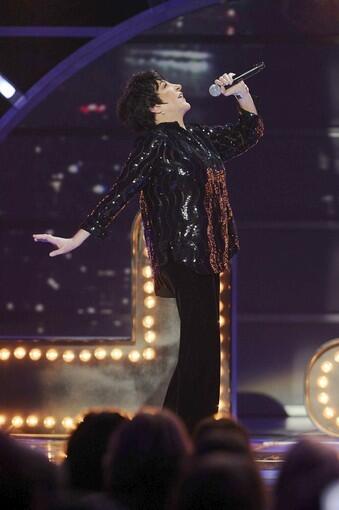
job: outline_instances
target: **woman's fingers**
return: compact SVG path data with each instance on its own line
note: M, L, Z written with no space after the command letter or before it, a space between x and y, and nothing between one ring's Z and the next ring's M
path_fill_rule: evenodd
M215 83L219 85L220 86L228 86L232 85L233 81L233 76L235 76L235 73L224 73L223 75L219 76L219 78L215 80Z
M34 241L51 242L52 242L52 239L51 239L53 236L49 234L33 234Z
M52 257L63 254L64 253L62 249L57 249L59 250L55 250L49 253L49 256Z

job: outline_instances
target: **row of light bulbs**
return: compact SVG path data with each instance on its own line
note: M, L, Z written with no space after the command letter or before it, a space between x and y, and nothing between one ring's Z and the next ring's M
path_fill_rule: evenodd
M330 382L328 373L329 374L333 371L334 367L334 363L339 363L339 351L335 351L333 358L333 361L327 360L322 363L320 367L322 374L318 377L317 382L317 386L322 390L326 389ZM327 404L329 403L330 397L328 393L324 391L322 391L317 395L317 399L319 403L327 406L323 409L322 414L325 419L330 420L335 419L335 424L339 429L339 418L335 409Z
M142 320L142 324L144 328L144 334L143 334L145 342L151 344L156 340L156 335L155 331L151 329L155 324L155 319L153 315L145 315ZM145 294L154 294L154 283L152 279L152 271L151 266L148 264L142 267L142 275L146 281L143 285L143 289ZM156 304L156 300L154 295L146 295L144 298L144 306L148 309L154 308ZM147 257L147 250L145 247L143 252L145 257Z
M18 346L13 351L14 358L21 360L27 357L34 361L38 361L45 358L52 362L61 359L66 363L71 363L76 360L77 356L82 362L88 362L94 358L99 361L110 358L116 361L123 359L125 355L124 351L119 348L115 348L110 351L102 347L99 347L92 351L88 349L83 349L77 353L72 349L60 350L55 348L51 348L44 351L39 348L33 348L29 350L22 346ZM149 360L155 359L156 355L155 349L151 347L147 347L141 351L135 349L130 351L127 355L127 358L134 363L142 359ZM9 360L12 354L11 350L7 348L0 348L0 361L5 361ZM155 335L149 335L150 343L154 341ZM149 330L147 333L151 333Z
M225 358L225 353L223 352L224 334L220 332L220 343L221 341L220 358L221 363L220 366L220 392L218 408L219 412L227 411L227 406L226 401L228 397L226 394L226 387L224 383L223 385L223 380L225 373L223 365ZM219 322L221 328L226 324L226 320L224 316L220 312L219 317ZM219 311L222 312L224 308L224 305L221 298L219 301ZM222 281L220 281L220 293L221 295L225 287ZM220 276L222 277L222 273Z
M33 414L29 415L25 418L20 415L15 415L11 418L3 414L0 414L0 427L10 425L16 429L20 429L27 426L31 428L42 426L47 429L53 429L59 424L57 419L53 416L47 416L43 418ZM76 420L69 416L61 418L60 423L65 430L70 431L76 427L80 420Z

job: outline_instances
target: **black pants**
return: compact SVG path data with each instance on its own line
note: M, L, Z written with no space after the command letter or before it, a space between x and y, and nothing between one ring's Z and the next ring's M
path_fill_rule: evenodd
M164 407L171 409L183 419L191 431L199 420L217 412L218 408L220 379L220 341L219 318L219 274L199 274L182 264L175 262L170 258L169 262L161 269L161 276L175 296L180 318L180 341L178 362L168 388L164 403Z

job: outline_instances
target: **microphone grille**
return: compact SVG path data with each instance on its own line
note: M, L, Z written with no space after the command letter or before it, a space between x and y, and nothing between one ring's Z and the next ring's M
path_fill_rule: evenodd
M221 95L221 88L216 84L212 84L209 88L209 92L211 96L216 97L220 95Z

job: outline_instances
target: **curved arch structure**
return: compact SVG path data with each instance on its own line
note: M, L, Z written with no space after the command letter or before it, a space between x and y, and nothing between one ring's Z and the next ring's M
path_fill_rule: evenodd
M139 14L100 35L80 48L53 68L29 89L25 95L0 118L0 141L4 140L7 135L18 125L23 118L61 84L108 51L124 43L143 32L171 19L220 2L217 0L177 0L169 0L169 1Z

